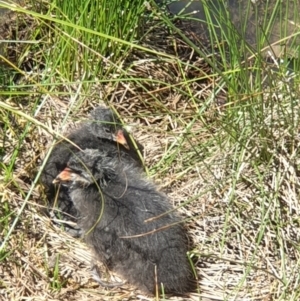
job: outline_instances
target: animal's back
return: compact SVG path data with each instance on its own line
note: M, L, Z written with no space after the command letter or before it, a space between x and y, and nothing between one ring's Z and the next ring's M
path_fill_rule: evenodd
M165 292L187 292L192 286L192 272L187 257L188 246L185 232L176 213L165 213L172 209L165 195L159 193L151 183L141 179L138 172L133 168L121 169L118 178L110 182L107 187L102 189L104 200L103 214L98 225L86 238L87 242L94 248L100 259L106 263L108 267L124 276L129 282L136 284L143 290L153 293L155 289L155 268L156 266L158 286L163 283ZM91 220L96 222L101 210L102 203L99 197L95 197L99 192L95 186L93 191L85 202L95 199L92 211L96 217L80 221L87 224L80 225L87 231L91 228ZM74 197L78 197L78 192L74 192ZM154 219L147 222L150 217ZM160 214L165 214L156 219Z

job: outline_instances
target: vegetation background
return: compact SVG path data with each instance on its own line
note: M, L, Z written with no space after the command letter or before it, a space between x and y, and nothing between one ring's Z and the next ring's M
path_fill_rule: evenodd
M247 9L254 11L261 30L257 32L255 48L247 42L243 31L237 31L228 15L224 1L218 1L225 7L213 9L204 1L207 35L200 29L195 31L193 15L174 16L153 1L135 0L35 1L26 0L15 3L1 0L0 60L0 299L6 300L143 300L152 298L140 294L136 288L127 286L106 290L91 280L89 266L90 253L83 243L68 236L65 232L54 225L47 214L47 203L38 179L43 165L49 154L58 134L64 133L84 119L92 108L103 103L117 111L126 125L130 126L133 136L145 146L145 164L148 173L168 195L185 220L192 246L189 256L193 259L199 284L198 291L190 294L183 300L300 300L299 138L299 50L296 42L299 37L299 30L288 36L290 51L282 51L279 60L273 51L265 52L269 46L267 34L279 16L282 31L292 22L297 30L299 26L299 9L294 9L294 19L289 19L285 13L286 3L296 8L300 5L298 0L262 2L269 14L261 15L255 9L256 2L252 0ZM286 39L279 38L275 45L286 49ZM183 297L159 296L155 298L182 300Z

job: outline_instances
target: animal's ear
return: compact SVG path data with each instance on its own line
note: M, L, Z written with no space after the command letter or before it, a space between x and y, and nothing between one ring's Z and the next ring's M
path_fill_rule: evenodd
M127 149L129 150L130 149L129 146L127 139L125 138L125 134L123 129L119 129L119 131L118 129L114 135L114 140L118 143L122 145Z
M71 186L69 185L76 183L85 186L90 184L90 182L84 177L74 170L73 170L68 167L66 167L63 171L58 174L57 177L53 180L53 184L61 184L67 186Z

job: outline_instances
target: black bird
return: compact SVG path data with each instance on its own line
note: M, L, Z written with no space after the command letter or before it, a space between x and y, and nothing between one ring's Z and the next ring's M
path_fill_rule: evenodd
M173 212L168 212L173 209L166 196L157 190L154 184L145 179L140 169L127 162L120 162L107 151L88 149L73 155L69 161L68 166L55 178L54 183L68 186L71 199L80 216L78 223L87 244L91 246L98 258L110 269L118 273L130 283L135 285L140 289L148 293L156 293L156 284L160 292L162 284L165 293L186 293L194 288L193 274L187 256L188 247L186 234L178 216Z
M60 187L57 195L56 187L52 183L55 177L66 167L71 155L81 150L88 148L97 149L101 151L108 150L111 157L131 164L142 168L143 164L137 153L136 149L130 139L127 131L122 126L120 121L116 115L108 108L101 106L91 112L89 121L83 122L81 126L66 136L74 145L64 140L61 141L54 147L41 175L41 182L45 187L48 200L51 207L55 204L60 212L60 219L76 222L78 215L76 208L73 205L68 194L68 190L64 187ZM66 227L70 234L77 236L78 229L72 230L72 227ZM141 153L143 148L138 142L137 146Z

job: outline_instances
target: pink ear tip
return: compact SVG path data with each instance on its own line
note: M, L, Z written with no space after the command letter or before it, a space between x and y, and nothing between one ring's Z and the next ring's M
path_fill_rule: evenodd
M67 167L53 180L53 184L58 184L56 183L71 181L72 174L72 170L69 168Z
M124 146L125 148L129 150L130 149L127 142L126 138L125 138L123 130L118 130L116 134L116 141L120 144Z

